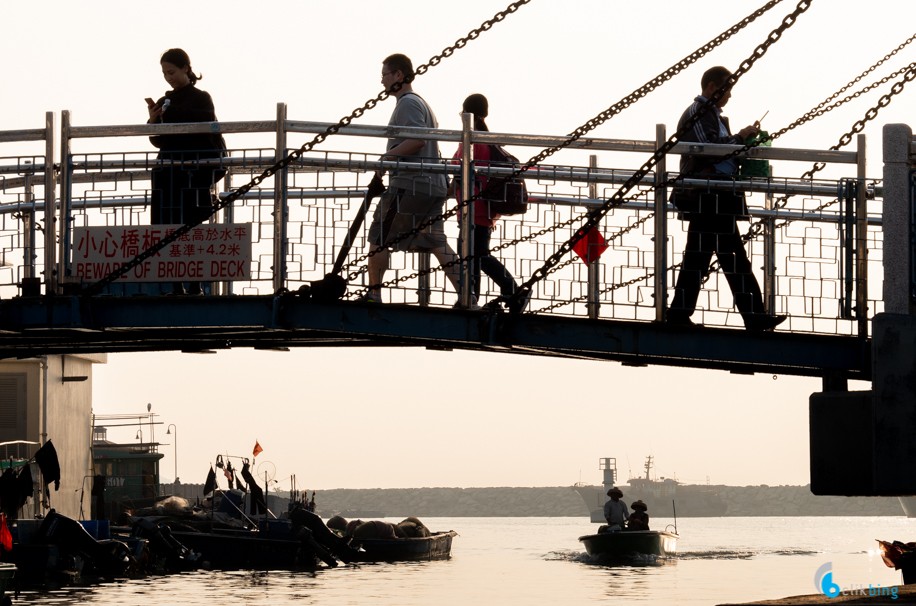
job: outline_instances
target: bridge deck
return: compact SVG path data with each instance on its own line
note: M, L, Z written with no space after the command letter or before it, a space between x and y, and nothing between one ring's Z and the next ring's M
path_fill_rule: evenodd
M152 297L29 297L0 302L0 357L22 357L73 352L128 352L165 350L206 351L237 347L254 348L404 346L487 351L615 361L630 365L654 364L719 369L740 373L758 372L822 377L832 375L865 380L871 378L870 340L849 336L817 335L785 332L761 333L719 328L676 327L658 323L531 315L514 316L505 312L467 311L409 305L384 305L350 302L320 303L292 295L274 296Z
M745 194L754 228L747 228L747 250L762 287L767 311L789 316L774 334L745 331L721 271L714 271L704 285L694 319L705 327L677 328L663 323L671 286L683 260L687 231L668 199L672 174L660 163L597 226L609 245L601 258L590 262L571 253L532 284L530 305L521 317L494 311L453 311L457 295L428 254L395 254L384 285L384 304L370 307L352 301L368 288L366 228L350 235L374 170L406 168L358 149L383 150L385 138L396 135L438 140L444 149L463 140L525 147L522 158L565 138L514 134L362 126L344 129L334 141L338 151L312 151L223 208L200 227L201 239L232 233L246 247L234 274L208 279L215 295L202 297L161 296L189 274L151 275L144 266L89 297L87 288L155 241L151 210L151 170L159 166L154 151L123 151L124 137L193 132L268 134L278 147L231 148L229 157L213 161L228 171L221 196L252 179L296 146L289 139L326 131L327 124L285 120L285 107L278 106L277 122L76 127L64 111L60 137L63 162L55 163L51 119L44 133L46 155L25 156L18 148L32 136L6 137L4 145L17 145L16 155L0 158L0 357L25 357L52 353L172 350L198 351L230 347L411 346L481 350L754 372L868 379L871 375L870 320L884 310L881 273L884 253L883 181L866 177L863 135L855 152L758 147L745 153L772 164L771 175L799 173L798 163L827 162L830 178L743 176L732 182L687 179L683 183L710 193L735 190ZM554 160L523 173L532 197L528 213L499 219L491 238L491 251L519 283L538 273L547 258L572 237L589 212L603 205L633 173L624 155L638 167L665 136L660 124L653 140L581 139ZM343 249L347 291L340 302L323 303L289 294L326 276ZM161 252L156 264L185 259L190 267L202 253L195 232ZM438 160L406 167L416 171L457 175L463 166ZM443 229L458 252L469 225L449 216ZM72 149L87 139L104 151L80 154ZM727 155L738 147L708 145L703 154ZM481 304L494 299L497 288L484 279ZM680 144L670 154L698 153L694 146ZM463 288L467 290L469 263L463 262ZM500 174L512 169L479 167Z

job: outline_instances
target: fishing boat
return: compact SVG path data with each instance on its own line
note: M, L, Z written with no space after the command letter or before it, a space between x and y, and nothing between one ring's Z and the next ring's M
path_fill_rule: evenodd
M327 528L317 515L308 511L302 502L296 502L284 518L244 515L242 508L242 492L237 490L223 491L217 490L214 495L214 508L209 511L174 510L168 515L144 515L133 518L134 525L142 521L169 528L169 536L183 546L198 554L201 564L207 568L225 570L249 569L260 570L313 570L319 568L322 562L329 567L336 567L339 559L346 563L358 560L357 552Z
M351 547L361 548L360 557L361 561L382 561L386 562L401 561L425 561L450 559L451 541L458 534L453 530L434 532L428 536L419 537L360 539L351 540Z
M97 539L87 529L86 524L58 513L52 508L43 520L19 520L11 557L16 566L16 588L32 587L51 588L63 586L88 584L106 580L131 578L142 572L139 568L135 554L137 550L121 540L108 538Z
M600 532L595 534L580 536L578 540L583 543L589 556L595 558L609 560L625 560L642 556L669 557L676 555L677 541L679 537L676 531L630 530L622 530L614 532Z

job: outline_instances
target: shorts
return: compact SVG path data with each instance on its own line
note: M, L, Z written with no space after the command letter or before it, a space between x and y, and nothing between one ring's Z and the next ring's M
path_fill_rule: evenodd
M433 216L441 214L445 203L446 197L408 193L402 189L388 189L382 196L375 210L369 232L369 242L384 247L403 234L410 233L419 225ZM418 232L393 244L395 251L426 252L442 248L447 243L444 231L444 222L440 220Z

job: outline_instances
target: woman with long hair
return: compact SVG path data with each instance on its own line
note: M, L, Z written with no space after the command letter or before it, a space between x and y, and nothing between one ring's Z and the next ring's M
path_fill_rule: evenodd
M151 136L150 141L159 149L157 167L151 171L151 224L198 224L206 221L213 211L214 204L212 187L225 175L225 171L217 166L198 164L202 160L215 159L226 155L226 147L222 135L205 133ZM217 120L212 99L208 93L195 87L201 76L192 71L190 58L183 49L174 48L166 51L160 60L163 77L171 88L157 101L147 97L149 123L213 122ZM188 293L199 294L201 290L200 282L191 282ZM175 283L172 290L177 294L184 294L182 283Z

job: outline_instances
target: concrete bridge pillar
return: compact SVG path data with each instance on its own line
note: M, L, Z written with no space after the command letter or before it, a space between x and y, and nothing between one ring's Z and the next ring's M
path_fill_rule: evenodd
M884 312L875 316L872 322L872 390L855 392L830 389L833 384L825 378L825 391L810 396L809 410L811 491L818 495L892 496L916 494L916 316L914 302L916 295L916 231L913 208L916 203L916 145L909 125L891 124L884 127L883 138L884 170L883 178L884 194L883 198L884 268L883 286Z

